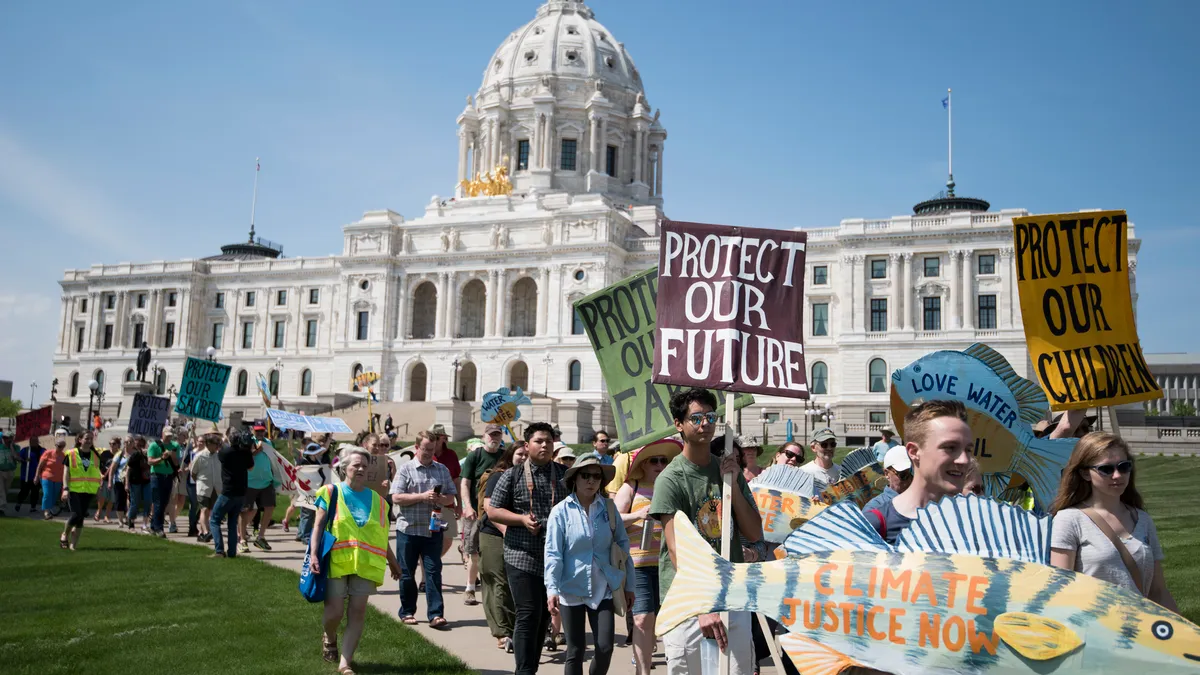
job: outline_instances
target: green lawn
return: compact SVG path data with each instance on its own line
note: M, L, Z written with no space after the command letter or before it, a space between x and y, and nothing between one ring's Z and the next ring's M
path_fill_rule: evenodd
M1136 484L1146 503L1146 509L1153 516L1165 556L1164 567L1167 584L1183 615L1194 623L1200 623L1200 530L1196 529L1200 521L1200 490L1197 490L1195 473L1200 467L1200 459L1183 457L1139 457L1137 461Z
M334 673L334 667L320 657L321 605L307 603L298 595L296 574L248 558L231 560L208 559L210 549L92 528L85 530L79 552L65 552L56 545L62 522L45 523L17 517L0 519L0 565L6 581L0 585L0 606L8 619L0 623L0 659L5 673L39 675L55 674L208 673ZM455 675L471 672L463 664L400 623L372 608L356 660L357 673L415 673Z

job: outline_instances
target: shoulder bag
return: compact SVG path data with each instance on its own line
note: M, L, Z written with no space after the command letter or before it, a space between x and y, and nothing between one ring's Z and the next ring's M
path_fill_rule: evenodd
M1118 552L1139 593L1146 596L1141 573L1130 552L1103 517L1094 508L1087 508L1081 510L1101 531L1109 540Z
M619 616L624 616L628 610L625 595L625 581L627 554L617 541L615 535L619 518L612 500L605 498L612 535L612 541L610 547L610 564L622 574L622 582L612 591L612 601L614 613Z
M311 603L323 602L325 598L326 581L328 580L330 553L337 539L332 534L332 524L337 513L339 496L337 484L335 484L330 486L330 507L327 512L327 517L321 536L320 572L315 574L311 570L310 566L311 552L311 546L306 548L299 584L299 590L303 597Z

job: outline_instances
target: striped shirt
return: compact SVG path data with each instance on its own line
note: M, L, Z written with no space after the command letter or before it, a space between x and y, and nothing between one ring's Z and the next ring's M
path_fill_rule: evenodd
M433 460L427 467L415 459L402 464L398 469L391 486L391 494L418 494L427 492L440 485L442 495L455 495L456 491L453 479L446 466ZM400 507L396 522L396 531L411 536L430 536L429 523L434 506L426 501Z

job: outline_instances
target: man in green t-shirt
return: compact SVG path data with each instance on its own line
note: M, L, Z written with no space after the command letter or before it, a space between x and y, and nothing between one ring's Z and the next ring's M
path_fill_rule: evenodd
M165 538L164 519L172 494L173 484L179 460L180 445L175 442L173 429L168 425L163 428L161 440L151 443L147 450L147 457L150 465L152 502L151 535Z
M260 524L258 534L254 539L255 546L263 550L272 550L265 538L265 531L269 527L276 502L275 481L271 454L266 449L274 450L272 442L266 438L266 427L257 423L253 428L253 452L254 464L247 476L247 488L244 499L240 525L240 535L239 550L243 553L249 552L249 540L248 529L255 516L256 511L261 510Z
M720 458L712 456L710 448L717 418L715 397L709 390L694 388L676 393L671 399L670 406L675 425L684 442L684 452L671 462L656 480L649 514L663 522L663 546L660 551L659 572L660 601L666 597L675 574L675 555L674 520L676 512L682 512L718 554L721 546L722 474L731 472L735 477L735 486L730 497L732 504L731 562L745 562L740 541L757 542L763 538L761 519L734 452ZM669 673L698 673L702 670L700 646L703 638L715 638L720 649L730 654L733 672L748 675L754 671L754 652L749 612L730 612L729 626L725 626L716 612L683 622L663 637Z
M485 427L482 442L474 439L468 442L468 453L461 466L460 493L468 496L463 505L462 527L464 534L464 555L467 559L467 583L464 601L466 605L477 605L478 601L475 594L475 583L480 571L478 516L480 508L477 492L480 478L498 462L504 453L504 427L494 424L490 424Z

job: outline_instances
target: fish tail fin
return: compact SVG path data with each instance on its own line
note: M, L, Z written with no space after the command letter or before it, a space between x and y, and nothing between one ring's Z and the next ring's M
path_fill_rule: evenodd
M719 556L700 535L684 513L677 511L672 521L675 547L675 576L657 616L656 629L659 634L664 634L690 618L715 611L736 610L741 608L720 606L723 592L729 590L733 575L733 563Z
M1018 413L1021 419L1031 425L1044 418L1049 409L1049 404L1044 391L1039 385L1018 375L1004 356L986 344L976 342L962 352L982 362L994 371L1009 387L1018 403Z
M1038 507L1044 510L1048 509L1057 492L1062 470L1067 464L1078 439L1064 439L1034 438L1031 431L1023 440L1022 447L1013 459L1012 472L1019 474L1026 479L1033 489L1034 497Z

